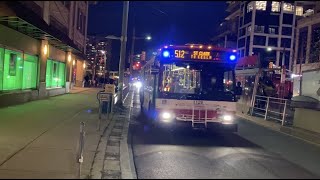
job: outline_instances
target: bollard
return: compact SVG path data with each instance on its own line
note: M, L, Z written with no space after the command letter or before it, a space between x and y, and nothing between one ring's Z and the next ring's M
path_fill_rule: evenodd
M80 179L81 177L81 167L83 162L83 158L84 142L85 135L84 128L85 124L84 122L80 122L80 130L79 145L78 154L77 156L78 170L77 178Z

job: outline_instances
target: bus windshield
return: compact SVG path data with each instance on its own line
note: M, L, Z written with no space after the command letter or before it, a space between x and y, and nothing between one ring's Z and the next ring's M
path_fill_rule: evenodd
M222 64L200 62L194 63L189 63L185 62L181 63L176 62L172 63L162 64L160 70L159 87L160 95L163 98L193 99L223 100L230 101L234 99L234 70L231 66L227 66Z

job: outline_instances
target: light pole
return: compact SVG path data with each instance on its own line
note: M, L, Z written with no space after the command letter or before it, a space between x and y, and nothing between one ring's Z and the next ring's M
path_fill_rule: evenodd
M129 7L129 1L124 1L122 21L122 27L121 46L120 54L119 73L119 83L118 81L119 89L119 99L118 104L120 105L124 104L122 103L123 97L123 82L124 74L126 50L127 34L128 19Z
M129 67L130 71L130 76L132 76L132 71L134 70L132 70L134 55L134 50L135 40L143 39L147 40L151 40L152 38L151 36L143 37L136 37L135 34L135 27L133 27L133 31L132 42L131 48L130 59L129 65L130 63L130 69Z

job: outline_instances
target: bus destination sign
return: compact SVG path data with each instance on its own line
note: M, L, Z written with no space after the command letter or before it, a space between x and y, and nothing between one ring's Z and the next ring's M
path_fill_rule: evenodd
M178 49L174 50L174 58L180 59L184 59L189 60L187 59L194 60L221 60L221 54L218 52L209 51L195 50L185 50Z

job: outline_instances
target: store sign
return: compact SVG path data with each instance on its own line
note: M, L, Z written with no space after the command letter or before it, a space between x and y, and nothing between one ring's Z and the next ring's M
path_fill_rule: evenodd
M111 84L106 84L105 87L105 91L106 93L115 94L115 85Z

